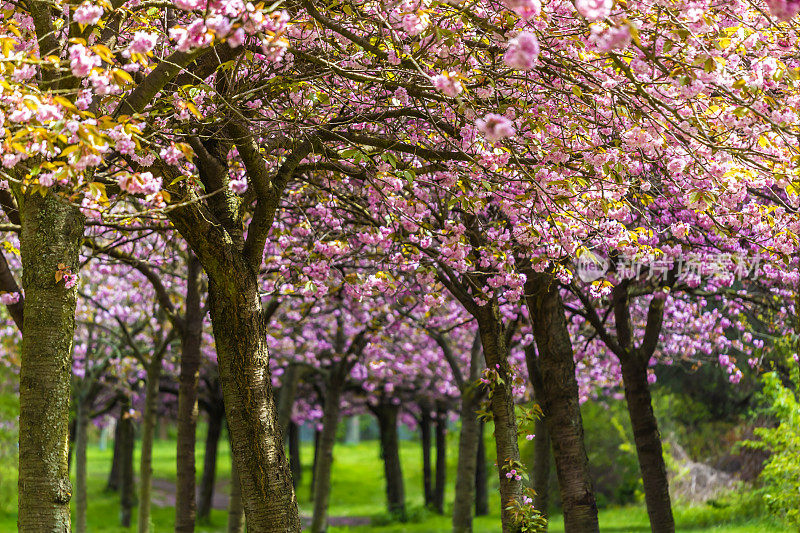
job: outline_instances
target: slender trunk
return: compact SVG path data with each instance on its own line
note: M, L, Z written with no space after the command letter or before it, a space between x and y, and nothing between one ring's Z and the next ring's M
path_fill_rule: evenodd
M114 425L114 440L111 466L106 487L106 491L116 492L119 490L120 470L122 451L122 440L121 435L122 427L120 424L122 413L119 418L116 419Z
M538 359L542 380L541 406L545 416L545 424L551 439L564 513L565 530L590 533L599 531L597 509L583 436L583 431L572 347L558 285L548 274L538 275L529 272L525 287L526 298L539 355Z
M289 458L290 468L292 475L293 486L296 490L302 479L302 466L300 452L300 429L298 424L290 421L288 429L288 438Z
M675 531L675 525L672 513L667 473L663 455L661 439L653 409L647 376L647 363L634 355L620 358L622 369L626 401L632 425L637 454L643 481L646 502L651 528L654 533L671 533Z
M532 478L534 493L534 506L546 519L548 515L549 499L549 492L551 445L549 434L547 430L543 415L535 421L534 428L535 439L534 444L534 460ZM543 385L541 373L534 344L525 347L526 366L533 389L534 399L541 408L541 399L543 395Z
M406 516L404 486L399 451L399 442L397 424L399 405L383 402L375 408L378 421L380 434L381 454L384 464L384 470L386 486L387 504L388 512L400 521L406 521Z
M231 470L231 481L229 499L228 516L227 533L245 533L245 527L244 510L242 504L240 481L234 461L232 461Z
M459 446L453 514L453 533L472 533L472 508L475 492L476 467L479 433L479 424L476 413L479 401L478 391L474 387L467 385L462 392L461 403L461 428L459 438Z
M489 514L488 497L488 478L486 454L486 448L484 438L485 423L481 421L479 424L479 428L476 465L475 478L475 516L485 516Z
M212 407L208 414L208 428L206 439L203 471L197 508L197 517L199 521L209 522L216 479L216 467L218 451L218 445L222 429L224 414L224 406L220 405Z
M145 405L142 423L142 433L139 476L140 474L138 521L138 533L146 533L150 531L151 514L151 494L153 470L152 465L152 453L156 422L156 416L160 379L162 368L162 357L154 354L153 359L148 366L146 380Z
M267 324L263 316L256 276L249 270L239 272L209 272L210 309L218 357L220 381L223 393L233 455L240 478L243 505L246 513L248 532L253 533L279 532L284 533L300 530L299 516L290 472L284 451L283 437L277 422L269 368L269 356L266 344Z
M316 478L317 462L318 464L321 431L315 428L314 437L314 454L312 468L312 476L310 490L310 499L309 501L313 502L315 496Z
M444 504L446 484L446 436L447 410L442 406L437 406L435 426L436 448L436 474L434 491L433 496L433 506L436 512L440 514L444 514Z
M297 387L301 374L301 370L299 366L295 364L289 364L283 376L281 387L278 394L277 410L278 412L278 425L285 436L289 424L291 420L291 415L295 401Z
M431 454L432 437L431 430L432 419L430 413L429 407L426 402L420 404L421 411L420 422L421 442L423 470L423 485L424 501L426 506L433 506L434 499L433 496L432 473Z
M36 192L18 196L21 225L20 241L25 301L19 389L20 406L19 429L18 525L20 532L70 532L70 498L72 489L69 478L68 447L70 390L72 367L72 346L75 322L76 288L66 288L64 280L56 280L60 265L69 267L76 275L79 267L78 255L85 222L79 210L63 202L51 192L43 197Z
M508 359L510 354L505 338L505 332L497 301L493 300L479 310L476 317L478 324L484 356L487 368L496 372L498 380L491 384L490 395L490 404L493 420L498 470L502 528L503 533L518 533L522 526L516 522L512 508L516 505L521 505L523 488L522 477L511 472L520 468L520 457L517 436L517 426L513 393L512 372Z
M533 472L534 506L545 518L548 517L549 499L549 486L551 467L550 463L551 453L551 443L544 418L535 421L534 459Z
M75 421L75 453L76 457L75 472L76 485L75 492L75 507L76 511L75 528L76 533L85 533L87 530L87 459L86 455L87 449L87 431L89 421L85 399L80 398L77 403L77 409Z
M123 527L130 527L132 515L132 511L135 504L135 490L133 460L135 444L135 430L133 418L129 413L130 407L130 399L125 397L121 403L121 413L120 422L121 426L120 437L122 442L121 447L120 479L119 483L120 487L120 522Z
M333 461L333 451L340 414L340 400L344 384L344 364L340 362L331 369L331 373L327 383L323 417L323 424L318 451L319 457L316 463L314 494L314 507L310 532L315 533L323 533L327 527L327 515L330 493L331 470Z
M177 464L175 522L175 533L193 533L195 524L196 472L195 459L196 429L198 412L197 395L201 357L202 324L203 318L201 309L200 280L201 268L199 262L189 251L188 272L184 328L181 334L181 349L177 424L178 428L177 443Z

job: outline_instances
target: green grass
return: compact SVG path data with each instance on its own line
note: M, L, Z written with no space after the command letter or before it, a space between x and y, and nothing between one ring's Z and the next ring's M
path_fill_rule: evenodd
M376 442L363 442L355 445L337 444L333 471L330 516L367 516L384 526L336 527L328 529L333 533L353 532L398 533L404 532L427 533L450 531L450 517L436 515L424 509L421 490L421 454L418 442L403 442L401 448L407 503L412 521L405 524L390 524L386 518L382 468ZM96 446L90 446L88 453L89 476L88 527L89 532L107 533L129 531L119 526L119 495L104 492L111 456L111 449L101 450ZM791 531L765 518L746 520L733 508L703 507L679 507L676 511L679 532L697 532L754 533ZM601 510L600 524L602 532L645 532L650 531L644 507L626 507ZM154 470L156 478L174 481L176 474L174 440L158 440L154 447ZM475 519L475 530L484 533L500 532L497 480L491 475L489 491L492 515ZM297 492L302 514L309 515L311 510L308 496L313 452L310 443L301 447L303 467L302 483ZM174 509L153 505L153 533L164 533L173 530ZM450 439L446 501L452 503L456 455L456 435L452 434ZM210 524L199 524L197 532L214 533L225 531L226 511L213 510ZM218 480L228 481L230 473L230 458L227 443L221 441L218 462ZM12 514L0 515L0 531L15 531L17 518ZM561 516L554 516L549 531L563 532ZM202 435L198 435L197 468L202 469ZM16 483L16 480L1 479L0 483Z

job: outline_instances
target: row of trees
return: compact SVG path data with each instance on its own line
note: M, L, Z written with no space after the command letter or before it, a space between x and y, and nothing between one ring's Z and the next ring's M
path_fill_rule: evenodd
M280 391L323 406L313 530L324 529L334 432L348 388L379 392L370 407L392 426L399 391L441 381L443 395L461 400L463 463L456 482L470 506L478 402L484 394L494 427L504 532L538 523L538 511L524 492L516 407L524 374L514 364L517 345L544 416L536 435L551 444L568 531L597 531L597 513L582 432L579 402L607 386L624 385L653 531L674 531L664 460L649 391L652 365L717 358L735 383L741 376L740 360L760 361L764 344L743 331L784 334L793 322L797 239L796 32L788 5L761 6L739 1L716 5L538 1L455 3L293 2L280 8L238 2L181 0L168 7L145 3L60 4L32 1L3 4L2 47L3 206L10 231L19 234L21 289L10 257L0 267L7 308L21 329L19 530L69 530L68 433L78 296L88 323L75 362L86 376L126 370L93 341L105 326L123 338L146 375L145 435L152 436L156 393L171 341L178 338L178 531L193 528L194 445L205 314L210 316L219 383L249 531L296 531L301 526L282 436L292 402L276 405L268 346L274 342L287 378L309 368L301 386L282 380ZM140 275L97 292L87 256L130 267ZM757 257L759 278L736 275ZM469 530L469 512L454 516L454 529ZM603 277L585 276L586 265L602 266ZM302 386L324 391L311 401ZM143 477L151 471L143 452ZM381 361L394 361L382 376Z

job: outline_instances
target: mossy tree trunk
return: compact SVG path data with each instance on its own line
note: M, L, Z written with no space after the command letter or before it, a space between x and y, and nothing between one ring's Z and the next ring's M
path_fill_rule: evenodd
M178 411L177 422L178 430L177 441L176 512L175 533L193 533L195 525L196 503L196 470L195 459L196 431L198 411L198 395L199 371L202 359L201 350L203 313L201 309L200 277L202 270L199 262L191 252L188 253L187 283L184 322L181 340Z
M436 512L440 514L444 514L444 505L446 486L446 452L447 444L446 439L447 417L447 408L443 405L437 405L435 428L436 452L436 473L433 497L433 506Z
M67 288L63 279L57 279L56 273L66 267L76 274L79 268L78 257L85 220L78 209L63 202L52 193L42 196L37 193L17 194L21 223L20 243L23 272L22 286L25 292L25 315L21 347L18 504L18 529L22 532L69 532L71 527L69 503L72 491L68 470L70 388L72 369L72 348L75 324L76 288Z
M478 436L477 453L475 475L475 516L485 516L489 514L488 481L486 450L484 435L486 425L482 420L478 426Z
M211 404L208 413L208 429L206 437L203 469L198 500L197 511L197 515L198 521L207 522L210 520L210 515L212 507L216 478L216 468L218 452L218 445L222 431L222 427L224 420L224 405Z
M525 285L526 298L538 353L538 365L542 376L541 406L552 445L564 513L565 530L591 533L599 531L596 501L584 442L573 351L558 284L549 274L538 274L530 272Z
M421 411L419 420L420 430L423 474L422 472L424 502L426 506L433 506L433 495L432 472L431 454L432 440L432 418L430 412L430 404L426 401L422 401L419 406Z
M400 406L383 399L380 404L373 409L379 424L381 455L384 465L384 471L387 502L387 511L397 519L401 521L406 521L406 513L404 483L402 473L402 467L399 455L399 441L397 423Z
M120 432L121 446L120 481L120 524L124 527L130 527L133 509L136 503L135 490L134 469L135 430L133 418L129 411L131 407L130 399L126 396L121 403L121 412L120 423L122 427Z
M318 451L319 456L315 464L314 486L314 507L310 532L315 533L323 533L327 528L327 514L330 495L331 477L331 472L333 461L333 452L340 415L341 403L341 397L345 383L346 373L350 367L341 361L334 364L326 381L324 405L323 410L323 424Z

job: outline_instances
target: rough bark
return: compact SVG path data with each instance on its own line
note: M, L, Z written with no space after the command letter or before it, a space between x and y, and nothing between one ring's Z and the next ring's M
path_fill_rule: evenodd
M137 527L139 533L146 533L150 531L151 494L153 470L152 465L152 453L156 422L156 417L159 387L162 368L162 356L155 354L147 368L145 400L145 406L142 423L142 430L140 460L140 472L138 523Z
M293 485L296 491L302 479L302 467L300 451L300 429L298 424L290 421L288 429L288 443L290 468L292 475Z
M477 389L473 387L465 387L461 396L461 428L459 438L459 446L453 514L453 533L472 533L472 507L475 495L475 486L479 430L479 424L476 413L479 402L479 395Z
M421 445L423 473L423 487L424 501L426 506L433 506L433 493L431 456L432 436L431 431L432 419L427 402L420 403L421 410L420 421Z
M75 426L75 477L76 481L75 494L75 529L76 533L85 533L87 529L87 439L88 419L87 406L83 400L79 398L76 411Z
M671 504L666 466L664 460L660 433L653 410L647 375L647 363L635 357L621 357L621 361L626 400L634 435L634 439L644 487L646 504L652 532L657 533L674 533L675 527Z
M665 298L654 297L649 304L646 324L639 347L635 341L631 321L627 281L617 284L612 293L612 297L616 327L616 344L611 341L620 360L627 406L632 425L636 449L645 492L645 499L652 531L659 533L672 533L676 529L672 513L667 474L662 451L661 439L653 409L647 376L648 363L657 347L662 327ZM667 276L667 281L671 286L675 281L675 274L673 270ZM607 332L601 331L601 335L608 337Z
M381 456L383 460L387 500L387 509L389 513L401 521L406 521L405 497L401 463L399 455L399 441L397 425L399 406L388 402L383 402L374 408L379 425L381 452Z
M290 472L283 448L283 437L277 423L268 362L267 337L267 325L262 315L262 308L255 276L249 271L243 272L209 273L210 308L218 358L220 379L234 458L240 478L243 504L247 519L247 528L250 533L300 531L298 510Z
M270 181L253 139L238 131L234 133L248 168L264 190L274 186L268 198L260 196L245 240L238 197L224 192L206 204L188 201L168 212L168 216L200 260L208 277L209 307L215 340L220 379L234 460L240 477L242 499L249 533L294 532L300 531L300 521L290 473L283 447L283 436L278 425L269 367L268 324L259 292L258 271L263 260L264 245L286 177L308 152L292 154L282 166L281 175ZM224 159L214 157L197 141L201 178L207 183L225 183ZM173 199L189 200L194 196L179 185L175 185ZM222 184L222 191L230 190Z
M538 360L543 382L541 404L545 417L545 424L550 435L564 512L565 530L590 533L599 531L596 502L583 437L583 431L572 347L558 285L549 275L529 273L525 287L527 304L534 331L534 336L539 355Z
M512 372L508 361L509 351L505 336L505 330L497 301L493 300L486 305L480 308L476 314L485 361L488 368L496 371L503 383L497 382L492 385L490 401L490 406L493 420L498 470L502 528L503 533L519 532L521 526L516 521L512 512L507 508L522 502L523 483L514 476L509 477L505 476L512 469L517 469L521 463L517 438L517 426L511 376Z
M208 522L210 518L216 479L216 468L218 452L218 446L224 419L224 405L215 406L208 411L208 430L206 436L204 462L197 507L197 517L198 521Z
M186 299L186 307L183 330L181 334L181 347L177 425L178 429L177 442L176 512L175 529L176 533L193 533L195 525L196 472L195 459L196 431L198 411L198 392L199 373L202 357L200 349L202 338L202 327L203 315L201 309L200 280L201 269L199 261L189 251Z
M534 444L534 464L531 478L535 494L534 499L534 506L546 519L548 515L549 499L549 485L551 466L551 444L544 417L543 415L535 421L534 428L535 439ZM534 400L541 406L543 386L541 374L534 344L525 347L526 364L533 391Z
M433 507L436 512L440 514L444 514L444 504L446 485L446 449L447 445L446 440L447 409L440 405L437 408L435 426L436 448L436 473L434 490L433 495Z
M340 402L345 380L344 364L340 362L332 367L327 380L323 410L323 427L321 432L318 452L319 456L315 468L314 506L310 531L314 533L323 533L327 527L327 513L330 495L331 472L333 461L333 451L340 414Z
M489 514L488 493L488 478L486 452L484 436L485 422L480 422L478 428L478 435L477 454L475 476L475 516L485 516Z
M119 423L121 426L120 436L121 442L120 482L119 480L120 492L120 524L124 527L130 527L133 508L135 504L134 461L135 435L135 430L133 418L128 413L130 406L130 399L125 397L121 403L121 415Z
M239 478L234 461L232 461L231 470L231 481L229 499L227 533L245 533L245 525L244 510L242 504L241 491L241 487Z
M72 490L69 479L68 448L70 389L72 365L72 346L75 322L76 288L65 288L65 282L55 278L61 264L76 273L79 268L78 255L85 222L79 210L62 202L53 194L42 195L32 192L17 197L21 219L20 247L23 270L22 283L26 300L21 348L20 389L18 507L18 530L24 532L70 532L70 512L69 503Z

